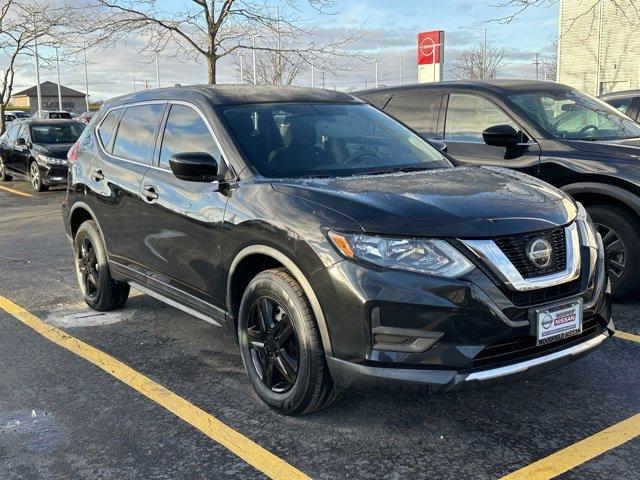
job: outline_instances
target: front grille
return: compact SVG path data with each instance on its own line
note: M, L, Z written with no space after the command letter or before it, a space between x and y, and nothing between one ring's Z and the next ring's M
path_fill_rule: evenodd
M507 257L522 276L524 278L534 278L560 272L566 268L566 249L565 232L564 228L556 228L551 230L515 236L501 237L494 240L496 244ZM537 239L544 239L550 243L552 250L551 260L548 266L541 268L533 264L529 259L527 255L527 250L530 244Z
M516 361L522 361L571 346L593 337L601 333L605 327L599 322L597 318L593 317L588 319L583 320L583 329L581 334L543 345L536 345L536 338L529 335L511 338L486 346L474 359L472 363L472 369L477 369L489 367L495 367Z
M520 307L524 307L552 301L568 297L578 293L582 279L578 279L549 287L526 291L503 290L508 299L515 305Z

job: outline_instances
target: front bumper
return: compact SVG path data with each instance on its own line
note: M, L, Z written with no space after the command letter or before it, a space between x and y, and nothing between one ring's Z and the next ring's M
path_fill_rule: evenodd
M39 163L39 166L41 178L44 184L49 186L65 184L67 183L68 175L68 165L49 164Z
M454 390L529 375L568 363L592 351L615 331L611 317L610 290L603 253L582 245L580 275L577 280L535 292L528 296L513 295L491 275L478 268L462 279L447 279L367 266L350 261L342 261L319 273L313 279L324 312L332 347L326 361L338 389L352 389L436 392ZM543 346L535 345L536 333L529 316L530 310L567 301L580 298L583 303L583 334Z
M337 388L376 391L380 390L407 393L425 392L432 393L443 393L449 391L475 388L480 386L514 380L536 374L568 364L589 353L613 334L613 324L610 329L592 338L549 354L495 368L466 373L453 370L390 368L361 365L334 358L328 358L328 365Z

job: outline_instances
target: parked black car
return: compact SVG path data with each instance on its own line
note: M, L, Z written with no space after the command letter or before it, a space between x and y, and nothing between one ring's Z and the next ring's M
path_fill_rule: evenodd
M424 137L437 142L457 165L490 165L512 168L540 178L561 189L585 205L603 238L608 256L613 293L618 298L629 297L638 292L640 284L640 257L634 253L640 251L640 131L639 126L605 103L564 85L548 82L512 80L481 81L448 82L407 86L357 92L357 95L412 127Z
M601 99L631 118L636 121L640 121L640 90L629 90L627 91L623 91L610 93L600 96Z
M65 184L67 180L68 165L67 160L67 154L72 145L80 136L85 126L78 122L63 120L36 120L30 119L12 122L0 139L0 181L10 181L13 177L10 172L16 172L28 175L32 187L37 191L45 191L52 185Z
M237 335L245 368L257 395L271 407L288 414L301 414L321 408L334 400L336 390L354 387L392 387L409 390L444 391L530 373L569 362L596 347L613 332L603 246L585 210L565 194L536 179L502 169L473 167L455 168L435 148L395 120L363 102L343 93L290 87L205 86L151 90L124 96L106 103L68 155L72 165L63 211L66 229L73 246L77 276L86 303L98 311L123 306L131 286Z

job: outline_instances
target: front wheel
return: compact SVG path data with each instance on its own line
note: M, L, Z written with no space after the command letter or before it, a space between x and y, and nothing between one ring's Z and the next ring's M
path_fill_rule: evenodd
M43 184L41 176L39 167L36 161L32 161L30 165L29 172L29 176L32 187L35 191L39 192L48 191L48 186Z
M0 182L9 181L11 181L13 177L7 173L7 170L5 165L4 160L1 156L0 158Z
M306 414L320 409L331 403L336 397L334 386L329 373L318 328L308 301L299 283L285 269L274 269L259 273L247 286L240 305L238 324L238 335L242 359L250 381L258 396L270 407L280 413L288 415Z
M635 253L640 251L640 223L632 213L620 207L611 205L594 205L587 208L587 209L602 238L609 269L613 297L618 300L628 298L636 292L640 283L640 257Z

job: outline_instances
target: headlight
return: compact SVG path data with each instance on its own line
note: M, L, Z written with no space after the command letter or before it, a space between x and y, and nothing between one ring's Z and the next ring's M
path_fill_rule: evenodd
M471 262L446 241L437 239L395 238L357 234L349 234L330 231L329 238L342 254L349 258L357 259L383 267L405 270L450 278L459 276L472 270L474 266Z
M578 207L577 217L577 222L581 238L585 245L597 248L598 244L597 239L597 230L591 218L586 210L580 202L576 202Z
M41 154L37 154L37 159L42 162L49 164L65 165L68 163L66 159L60 159L47 156Z

